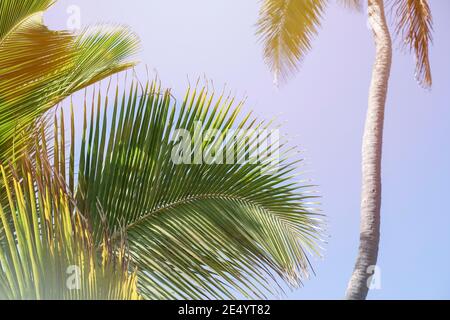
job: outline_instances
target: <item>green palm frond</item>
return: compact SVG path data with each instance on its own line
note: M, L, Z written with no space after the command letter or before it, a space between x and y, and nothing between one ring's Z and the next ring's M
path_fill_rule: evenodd
M397 19L396 29L396 33L400 36L404 46L409 50L414 52L416 60L416 76L421 85L429 88L432 84L432 79L431 66L429 58L429 46L432 41L433 21L431 11L427 0L394 0L392 5Z
M43 25L42 18L42 11L36 11L47 7L52 1L6 1L1 3L6 15L16 7L22 13L20 21L0 39L0 162L9 161L13 153L19 153L26 144L24 140L16 137L21 128L32 125L34 121L46 111L71 94L101 79L131 67L135 63L127 61L137 51L138 43L137 37L126 28L110 26L88 28L77 35L62 31L52 31ZM16 16L4 16L7 22ZM5 30L10 23L5 23ZM29 7L23 4L28 3ZM2 23L4 18L2 14Z
M264 57L271 70L275 76L275 80L286 80L291 73L297 71L299 64L310 49L312 39L317 33L320 22L321 16L326 4L327 0L264 0L260 12L257 33L264 45Z
M77 204L81 211L91 222L98 242L105 226L115 235L126 234L132 264L138 268L140 294L149 299L262 297L282 291L283 284L293 287L298 286L310 270L308 255L317 253L317 244L320 240L320 218L310 210L311 195L301 192L302 186L292 181L295 164L287 160L293 151L282 146L272 149L276 141L266 146L258 145L257 129L268 129L268 124L260 123L248 116L238 123L241 105L223 96L216 98L205 90L188 90L181 106L175 104L169 91L164 91L155 83L149 83L144 87L134 83L128 92L120 94L117 86L111 111L108 99L99 92L85 107L91 110L85 121L79 163ZM200 127L206 132L217 129L217 134L193 144L191 149L180 154L194 162L177 164L172 157L178 152L179 128L197 137ZM224 135L234 129L257 130L248 136L237 135L232 153L236 161L224 160L230 164L222 163L218 147L224 143ZM257 163L243 158L254 152L258 147L273 157ZM212 151L208 164L202 163L197 157L200 149ZM277 168L273 159L278 152L281 160Z
M8 195L8 205L0 204L0 225L5 237L0 243L0 299L23 299L27 300L58 299L112 299L117 300L138 299L136 273L128 270L127 257L123 246L118 248L113 252L111 247L107 247L107 237L98 251L95 246L87 224L79 212L73 208L73 201L65 190L64 183L60 183L45 156L39 156L36 161L22 158L21 165L13 169L14 178L10 179L5 171L12 170L1 166L2 182L1 192Z

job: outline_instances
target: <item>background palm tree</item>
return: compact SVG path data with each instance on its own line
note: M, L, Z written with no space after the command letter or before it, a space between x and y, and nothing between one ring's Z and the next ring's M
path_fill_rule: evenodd
M386 99L392 59L392 41L385 14L385 5L383 0L368 0L368 16L376 48L376 53L370 90L368 111L363 140L362 165L363 176L361 214L360 246L355 268L346 293L347 299L365 299L368 293L369 267L376 265L377 260L380 231L381 181L382 140ZM275 76L275 82L286 80L292 72L297 71L299 64L311 47L311 39L317 33L327 0L264 0L262 7L257 32L264 43L264 55L267 62ZM417 62L416 75L422 86L431 86L432 82L428 45L431 40L432 26L432 17L427 0L392 0L390 5L395 17L395 31L405 46L410 50L414 51ZM341 2L350 7L359 9L363 6L361 0L342 0Z
M47 8L53 1L1 1L0 84L0 123L2 178L0 204L0 269L8 271L0 279L1 298L82 298L144 298L151 299L265 297L299 285L311 270L308 255L317 254L322 230L320 217L312 208L314 197L305 191L310 187L293 181L296 162L290 157L297 152L280 140L261 147L258 129L270 129L272 125L239 113L243 103L236 103L232 97L216 96L205 89L188 89L181 105L175 102L169 90L163 90L157 82L135 82L121 89L118 83L113 93L109 95L110 85L105 89L94 89L92 98L85 96L83 130L75 131L75 118L72 104L70 124L66 127L64 114L55 117L53 134L49 129L50 121L45 112L73 92L132 64L123 61L136 50L137 39L124 28L84 32L78 36L48 30L42 23L39 12ZM218 163L218 155L213 153L212 164L176 165L171 156L177 145L177 129L183 129L195 135L199 123L204 132L220 132L193 145L188 157L197 154L199 148L211 151L222 145L225 137L233 129L246 129L251 135L236 135L233 152L237 161L227 164ZM81 267L81 292L72 293L65 285L64 272L69 263ZM247 158L257 150L270 156L255 164ZM272 160L277 154L280 159L278 164ZM48 267L58 272L45 273Z

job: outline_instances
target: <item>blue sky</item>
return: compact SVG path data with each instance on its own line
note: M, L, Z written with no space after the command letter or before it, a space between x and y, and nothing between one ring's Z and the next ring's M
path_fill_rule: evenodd
M263 61L261 47L254 34L260 1L254 0L113 0L60 0L46 16L46 22L56 29L65 28L68 17L66 10L70 5L80 6L82 23L111 22L129 25L141 37L142 49L138 57L142 64L138 69L143 72L145 64L162 79L164 85L173 88L176 95L182 95L189 81L204 76L213 80L216 88L222 88L225 83L238 97L247 96L246 110L253 110L258 117L268 119L276 116L285 123L282 129L304 152L307 163L308 176L313 178L322 196L322 210L327 216L329 237L323 259L314 261L317 276L306 282L304 287L288 294L289 299L342 299L354 264L358 243L360 188L360 150L374 50L365 15L347 10L330 1L319 35L298 74L278 89L273 86L272 77ZM431 50L434 84L431 90L422 90L414 79L414 57L399 50L395 53L387 106L383 166L382 238L380 248L381 289L369 293L371 299L450 299L450 210L447 201L450 197L450 39L450 2L443 0L429 0L435 19L434 45Z

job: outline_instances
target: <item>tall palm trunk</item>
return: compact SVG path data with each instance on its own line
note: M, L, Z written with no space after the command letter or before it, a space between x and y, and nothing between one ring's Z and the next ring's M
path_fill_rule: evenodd
M368 110L363 140L362 161L362 190L360 244L356 264L346 292L346 298L353 300L362 300L366 298L369 288L370 267L376 265L377 261L378 249L380 234L381 179L382 143L385 107L392 57L392 43L386 20L383 0L368 0L368 8L369 22L373 33L376 50L376 54L369 96Z

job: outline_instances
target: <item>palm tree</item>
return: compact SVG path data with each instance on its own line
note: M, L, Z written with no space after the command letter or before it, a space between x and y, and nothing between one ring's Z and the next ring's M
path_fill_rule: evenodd
M355 268L346 293L347 299L365 299L368 293L369 267L376 265L380 233L381 177L382 143L385 108L392 57L392 41L385 14L385 5L383 0L368 0L368 17L376 48L376 53L369 95L369 103L363 140L362 167L363 176L362 183L360 246ZM286 80L291 73L297 70L298 66L311 46L311 39L317 32L327 0L264 0L261 10L261 15L258 25L258 33L264 43L264 56L276 79ZM392 9L397 20L394 28L407 48L415 52L417 63L416 75L423 86L431 86L432 81L428 47L431 40L432 18L427 0L392 0ZM342 0L347 6L361 9L361 0Z
M46 111L73 92L130 65L124 61L136 48L135 38L126 29L77 35L53 33L27 15L45 9L52 1L20 1L7 0L0 3L1 14L25 23L12 29L6 24L0 52L0 132L2 152L0 163L3 177L0 186L0 269L7 271L0 278L0 298L161 299L192 299L252 297L261 298L298 286L311 270L309 256L319 254L318 244L321 234L321 218L312 208L315 197L308 193L309 186L293 182L297 162L290 157L297 152L282 141L271 140L266 145L259 142L270 134L271 123L260 122L248 115L241 115L242 103L236 103L233 97L216 96L205 88L188 89L183 102L177 103L170 92L154 80L143 84L136 80L122 88L118 82L112 94L110 83L106 88L92 89L92 99L85 93L83 130L76 132L74 106L71 102L70 123L67 127L63 111L51 121ZM199 151L206 150L210 156L209 163L178 164L172 159L183 138L180 129L195 137L199 129L208 135L187 144L182 157L195 158ZM67 266L80 267L79 291L73 292L66 285L64 274ZM219 149L230 135L233 141L230 153L236 161L221 163ZM257 163L249 159L257 151L268 156ZM24 46L13 55L9 49L15 46ZM17 12L27 12L18 18ZM45 64L39 59L46 56Z

